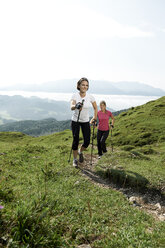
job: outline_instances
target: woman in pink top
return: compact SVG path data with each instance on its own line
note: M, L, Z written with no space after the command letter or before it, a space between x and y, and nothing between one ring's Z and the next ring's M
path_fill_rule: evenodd
M111 112L107 110L106 109L106 103L105 101L101 101L100 104L100 111L98 111L98 119L99 121L97 135L97 143L99 159L103 154L103 153L107 152L106 146L105 142L109 134L109 129L110 125L109 123L109 119L112 118L112 122L111 127L112 129L114 126L114 118Z

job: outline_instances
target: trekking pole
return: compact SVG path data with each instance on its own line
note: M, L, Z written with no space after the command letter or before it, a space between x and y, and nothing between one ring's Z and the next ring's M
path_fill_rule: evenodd
M112 135L112 126L111 129L111 141L112 151L113 153L113 148Z
M70 155L69 156L68 163L70 163L71 156L72 152L72 147L71 145ZM77 121L77 124L79 122L79 118L80 116L81 110L79 110ZM75 129L75 132L73 136L73 140L74 140L75 135L76 131ZM83 98L82 103L82 107L85 100ZM72 141L72 146L73 144L73 143Z
M92 165L93 152L93 148L94 134L94 129L96 122L94 120L93 127L92 140L91 153L91 160L90 165Z

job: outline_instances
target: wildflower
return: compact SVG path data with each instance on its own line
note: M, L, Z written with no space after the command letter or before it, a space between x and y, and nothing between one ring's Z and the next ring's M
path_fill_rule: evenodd
M5 207L1 205L0 204L0 209L3 209Z

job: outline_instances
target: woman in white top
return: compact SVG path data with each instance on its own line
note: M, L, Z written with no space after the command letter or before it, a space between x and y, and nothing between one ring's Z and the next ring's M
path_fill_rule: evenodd
M83 163L83 151L89 146L90 140L90 129L89 116L89 112L90 104L92 104L94 111L94 115L90 122L92 123L93 122L97 120L97 105L95 99L92 95L88 94L87 91L89 88L89 82L87 78L81 78L77 83L77 90L79 90L80 91L74 94L73 95L71 99L71 110L73 110L72 122L71 127L72 127L73 141L72 147L73 153L73 166L77 168L78 164L77 156L79 152L79 162ZM79 138L80 126L82 131L84 141L80 148L78 153Z

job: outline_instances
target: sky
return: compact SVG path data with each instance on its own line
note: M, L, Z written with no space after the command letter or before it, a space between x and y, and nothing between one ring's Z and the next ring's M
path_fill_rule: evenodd
M164 68L165 60L165 0L55 0L0 0L0 86L4 85L23 84L39 84L60 79L68 79L85 77L95 80L108 80L112 82L125 81L134 81L148 84L165 90L165 72Z

